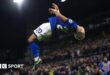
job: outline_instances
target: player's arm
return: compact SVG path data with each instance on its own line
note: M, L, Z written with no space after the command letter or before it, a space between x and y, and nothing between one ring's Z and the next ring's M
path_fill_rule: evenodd
M84 27L83 27L79 25L74 21L61 14L58 6L54 3L52 4L52 8L49 8L49 12L52 14L56 15L58 17L63 21L67 23L67 25L69 25L74 29L77 31L75 32L74 35L77 40L81 40L85 38L85 31Z
M76 30L78 26L77 27L78 24L74 21L72 19L68 18L62 14L61 14L58 6L54 3L52 3L52 7L48 9L50 10L48 11L52 14L53 14L58 17L61 19L59 20L61 20L66 23L68 24L66 25L69 25L74 29Z
M67 17L61 14L58 6L54 3L52 3L52 8L49 8L49 12L52 14L53 14L61 19L61 20L65 22L69 19Z

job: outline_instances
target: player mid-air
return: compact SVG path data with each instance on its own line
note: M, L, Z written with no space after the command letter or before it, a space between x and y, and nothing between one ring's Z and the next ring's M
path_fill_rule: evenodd
M68 18L60 13L59 7L54 3L53 3L51 8L49 8L49 12L50 14L54 14L55 16L56 17L51 17L49 18L49 22L41 24L39 27L34 30L33 34L29 37L28 41L29 43L29 47L31 48L32 52L32 53L34 57L35 65L34 63L33 70L37 64L38 65L41 61L41 58L38 56L40 55L39 50L39 46L36 42L35 44L35 40L39 40L40 41L44 40L48 38L54 33L59 30L68 32L69 33L68 31L72 31L76 40L81 40L85 38L85 31L84 27L79 25L73 20L69 18Z

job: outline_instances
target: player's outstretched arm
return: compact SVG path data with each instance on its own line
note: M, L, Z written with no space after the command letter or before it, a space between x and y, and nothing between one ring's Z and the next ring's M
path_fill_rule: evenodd
M49 9L50 14L54 14L55 15L61 19L65 22L69 19L65 16L63 15L62 15L59 9L58 5L57 5L54 3L52 3L52 7L50 8Z
M85 38L85 31L84 27L81 26L74 22L73 23L71 19L70 18L68 23L72 25L71 26L75 29L76 29L76 33L75 31L74 36L77 40L81 40ZM55 15L61 19L61 20L65 22L68 21L68 18L62 14L60 12L58 5L57 5L54 3L52 3L52 7L48 9L50 10L49 11L50 13Z

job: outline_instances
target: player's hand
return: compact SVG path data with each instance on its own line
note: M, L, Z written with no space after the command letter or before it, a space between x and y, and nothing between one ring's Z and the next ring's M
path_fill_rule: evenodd
M59 16L61 14L59 9L58 5L57 5L54 3L52 3L52 7L50 8L49 9L49 13L51 14L55 14L53 15Z

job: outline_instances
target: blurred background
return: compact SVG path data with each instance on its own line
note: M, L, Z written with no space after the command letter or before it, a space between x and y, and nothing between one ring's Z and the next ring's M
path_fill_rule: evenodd
M22 5L18 5L11 0L1 0L0 3L0 55L0 63L21 63L26 64L23 69L11 70L6 70L0 71L0 72L4 73L3 75L7 74L10 75L32 75L33 73L36 75L110 75L110 23L110 5L108 0L82 0L66 0L68 1L62 3L57 0L24 0L24 2ZM84 26L86 29L86 38L82 41L76 41L71 33L70 34L64 33L66 34L59 35L59 37L52 37L52 39L46 41L40 42L41 50L41 56L43 60L43 62L41 66L34 72L31 71L31 66L33 62L33 58L30 51L27 47L28 46L27 39L29 36L33 31L33 29L37 28L40 24L48 21L48 18L53 16L48 13L48 8L52 5L50 4L54 2L57 3L59 6L61 10L62 14L74 20L79 24Z

